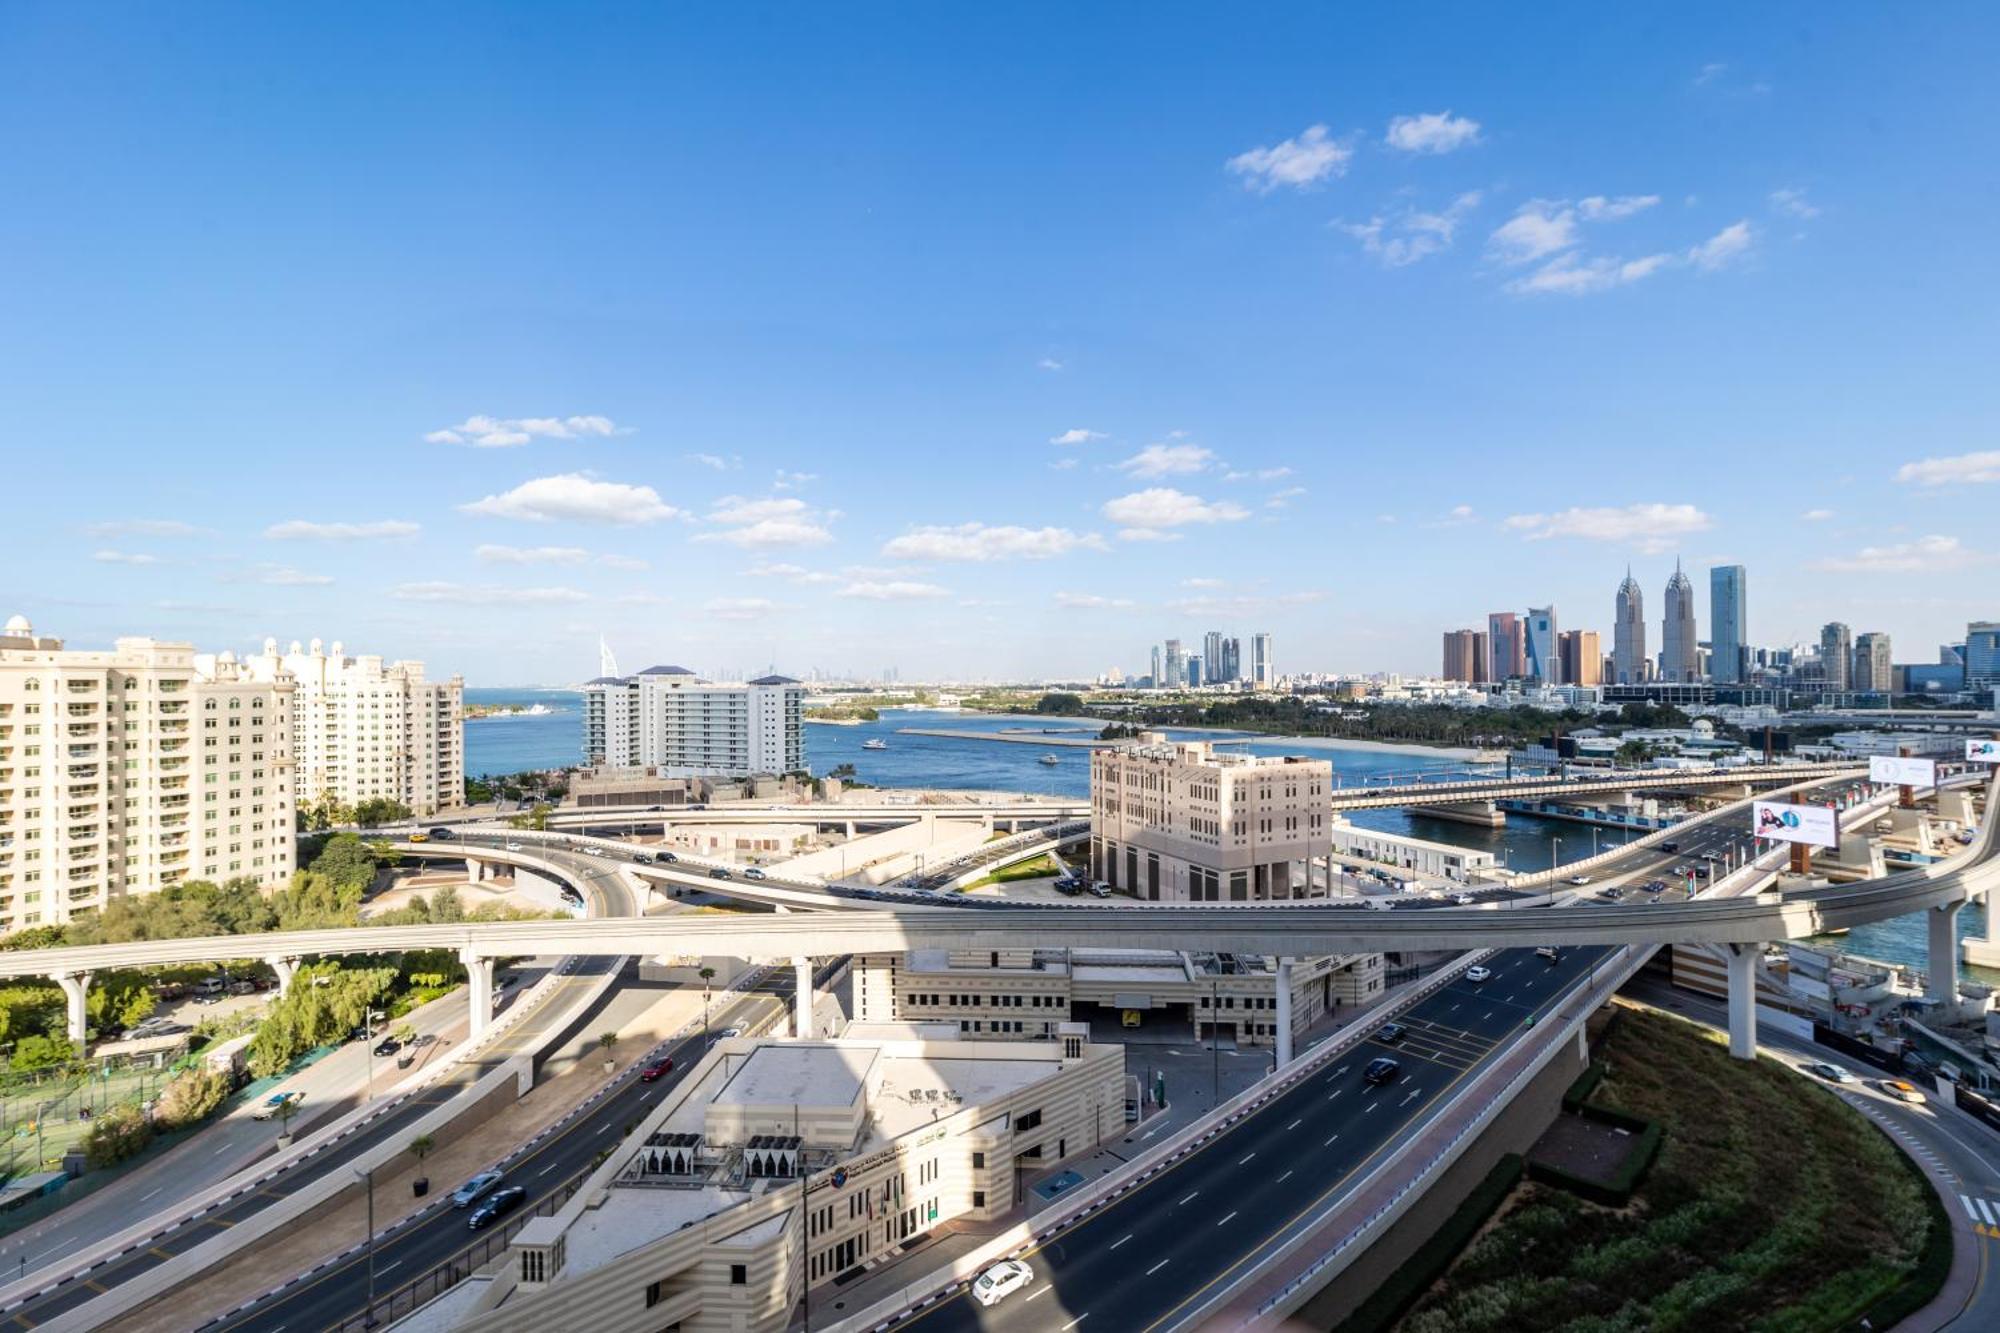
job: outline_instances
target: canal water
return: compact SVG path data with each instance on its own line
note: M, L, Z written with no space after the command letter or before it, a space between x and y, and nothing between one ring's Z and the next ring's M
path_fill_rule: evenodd
M1080 798L1088 796L1089 752L1087 748L902 734L909 727L985 733L1043 731L1052 739L1094 737L1100 724L1078 719L886 709L878 721L847 726L809 724L806 729L807 756L815 774L850 763L860 780L876 786L1018 791ZM466 689L467 703L549 708L548 714L477 719L465 723L467 772L496 774L573 765L581 760L581 694L561 689ZM1362 826L1490 852L1512 869L1535 870L1625 843L1637 834L1510 814L1505 829L1478 828L1400 810L1354 812L1351 819ZM1240 734L1168 729L1170 737L1211 739L1254 754L1303 754L1331 761L1339 784L1350 785L1465 770L1463 752L1381 749L1357 743L1317 738L1242 738ZM1925 923L1919 915L1868 925L1831 945L1887 962L1922 968L1926 957ZM1960 914L1960 934L1984 931L1983 908L1975 904ZM2000 984L2000 973L1978 972L1979 979ZM863 749L869 739L882 739L885 750Z

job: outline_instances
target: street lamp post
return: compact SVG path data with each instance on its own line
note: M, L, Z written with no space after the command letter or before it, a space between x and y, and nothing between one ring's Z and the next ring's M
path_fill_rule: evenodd
M364 1169L352 1168L357 1178L366 1182L366 1229L367 1304L363 1318L363 1328L375 1327L374 1309L376 1293L376 1256L373 1202L373 1167Z
M1560 836L1551 835L1552 851L1551 869L1560 868Z

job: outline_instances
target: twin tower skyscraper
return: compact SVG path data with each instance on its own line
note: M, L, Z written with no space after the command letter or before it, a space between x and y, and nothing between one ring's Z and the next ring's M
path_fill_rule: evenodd
M1611 684L1640 684L1654 680L1679 683L1701 682L1705 677L1721 684L1742 681L1746 666L1746 569L1740 565L1715 566L1710 571L1710 606L1712 622L1709 669L1703 672L1692 582L1678 563L1666 586L1661 645L1657 663L1648 656L1643 591L1629 569L1615 597Z

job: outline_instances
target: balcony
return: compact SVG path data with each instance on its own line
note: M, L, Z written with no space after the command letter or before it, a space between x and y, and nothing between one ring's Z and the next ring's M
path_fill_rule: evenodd
M172 700L162 702L159 706L159 711L162 716L169 717L177 717L185 713L188 707L187 700Z
M98 705L94 702L72 702L66 705L67 716L74 718L95 718L98 713Z

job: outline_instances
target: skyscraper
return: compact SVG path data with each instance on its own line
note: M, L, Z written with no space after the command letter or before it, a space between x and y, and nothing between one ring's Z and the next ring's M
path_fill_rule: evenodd
M1487 634L1489 659L1487 679L1493 683L1526 676L1525 649L1520 618L1512 612L1489 613Z
M1562 632L1558 638L1561 673L1564 683L1581 686L1594 686L1602 683L1601 675L1603 660L1599 633L1595 631L1572 630Z
M1156 688L1164 686L1165 682L1163 672L1162 649L1158 644L1151 646L1150 661L1150 678L1152 685Z
M1253 635L1251 653L1251 682L1256 687L1267 688L1275 685L1276 678L1272 652L1272 636L1270 632L1261 632Z
M1741 683L1746 676L1747 616L1747 572L1742 564L1711 567L1711 676L1717 683Z
M1525 657L1525 676L1545 685L1562 684L1556 608L1552 606L1547 608L1528 608L1524 623Z
M1822 627L1820 639L1820 655L1825 686L1829 691L1844 692L1851 688L1852 638L1850 627L1842 622L1830 622Z
M1187 674L1181 641L1177 639L1167 639L1164 648L1164 675L1162 683L1171 688L1181 688L1186 684Z
M1697 682L1700 678L1697 629L1692 584L1681 569L1677 560L1676 569L1666 586L1661 657L1661 678L1668 682Z
M1892 657L1890 636L1885 632L1863 632L1855 641L1851 679L1852 688L1857 691L1872 692L1889 692L1892 688Z
M1202 658L1202 679L1211 685L1223 679L1223 634L1219 631L1209 631L1205 634Z
M1222 648L1222 674L1220 678L1223 682L1233 683L1241 680L1240 640L1234 636L1224 640Z
M1993 688L2000 685L2000 622L1988 621L1969 623L1963 654L1967 687L1973 689Z
M1613 639L1613 684L1642 684L1646 678L1647 653L1642 590L1629 568L1627 574L1617 591L1615 601Z
M1486 634L1481 631L1460 629L1444 632L1441 678L1466 683L1479 683L1485 681L1488 655Z

